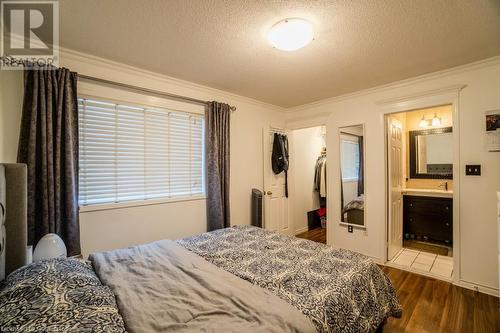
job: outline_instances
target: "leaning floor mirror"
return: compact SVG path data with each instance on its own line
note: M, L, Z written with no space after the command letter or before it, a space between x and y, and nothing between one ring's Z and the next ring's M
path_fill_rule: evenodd
M360 228L365 228L365 185L364 166L365 154L364 125L354 125L339 128L340 155L341 187L341 219L340 223L346 225L351 225Z

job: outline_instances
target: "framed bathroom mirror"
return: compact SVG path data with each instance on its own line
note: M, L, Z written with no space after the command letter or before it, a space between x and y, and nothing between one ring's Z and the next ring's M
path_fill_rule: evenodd
M340 155L341 187L341 205L340 209L341 213L341 224L350 225L357 227L365 228L365 171L365 154L364 125L354 125L339 128Z
M453 140L452 127L446 127L440 128L412 131L409 132L410 168L410 178L431 179L453 179Z

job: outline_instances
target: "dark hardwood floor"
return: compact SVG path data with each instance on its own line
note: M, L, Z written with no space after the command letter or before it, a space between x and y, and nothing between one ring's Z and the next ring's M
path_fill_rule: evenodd
M454 332L475 333L500 332L500 321L499 298L456 286L450 283L436 279L385 266L381 269L387 274L397 291L398 296L403 307L403 314L401 318L389 318L383 329L383 333L394 332Z
M402 318L389 318L382 331L384 333L400 332L459 333L500 333L500 307L499 298L456 286L447 282L386 266L381 266L394 285L403 308ZM317 228L297 235L299 237L319 242L326 243L326 229Z
M311 240L317 242L326 244L326 229L320 228L316 228L296 235L296 237Z

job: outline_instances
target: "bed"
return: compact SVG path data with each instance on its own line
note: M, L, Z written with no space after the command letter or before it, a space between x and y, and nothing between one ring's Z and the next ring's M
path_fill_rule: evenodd
M364 226L364 195L360 195L345 205L342 211L344 215L344 222L351 224L359 225Z
M19 267L0 283L0 331L153 332L368 332L375 331L389 316L401 316L401 307L391 283L378 266L365 256L352 252L250 226L242 226L223 229L173 241L167 240L116 250L91 254L88 261L69 258L52 259Z

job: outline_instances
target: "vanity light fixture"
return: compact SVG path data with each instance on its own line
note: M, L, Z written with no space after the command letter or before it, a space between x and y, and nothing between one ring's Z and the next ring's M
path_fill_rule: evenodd
M314 37L314 34L312 24L306 20L299 18L287 18L277 23L272 27L267 36L272 45L280 50L289 51L294 51L304 47L312 41Z
M425 116L422 116L422 118L419 123L419 127L421 128L432 127L430 126L436 127L441 126L441 118L437 116L437 113L435 113L433 118L431 119L425 119Z

